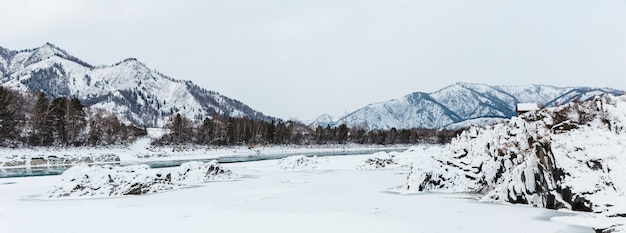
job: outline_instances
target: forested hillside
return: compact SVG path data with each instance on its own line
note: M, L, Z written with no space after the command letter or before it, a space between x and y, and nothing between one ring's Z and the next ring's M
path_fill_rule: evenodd
M22 94L0 86L0 145L7 147L32 146L95 146L125 144L146 133L145 129L122 123L116 115L100 110L93 110L84 106L78 99L65 97L49 98L43 93L34 93Z

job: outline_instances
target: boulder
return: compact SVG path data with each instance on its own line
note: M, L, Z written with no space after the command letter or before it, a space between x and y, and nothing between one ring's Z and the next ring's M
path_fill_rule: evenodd
M316 157L310 158L312 157L307 157L303 155L296 155L294 156L290 156L286 158L279 160L278 165L278 169L281 170L297 170L312 169L317 168L318 160L317 162Z
M186 183L196 183L212 181L229 181L238 179L240 177L238 175L220 165L216 160L214 160L207 163L198 162L198 161L187 162L180 165L177 169L172 172L172 180L177 182Z

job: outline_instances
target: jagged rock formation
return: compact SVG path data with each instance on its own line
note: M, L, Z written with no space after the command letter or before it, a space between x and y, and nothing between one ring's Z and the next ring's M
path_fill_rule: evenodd
M489 201L525 204L554 209L566 208L572 210L594 212L611 217L626 217L626 151L624 135L626 131L626 96L615 97L608 94L583 103L576 102L553 108L528 113L504 123L485 127L474 127L464 132L447 147L414 163L405 188L411 191L466 192L483 194L482 200Z

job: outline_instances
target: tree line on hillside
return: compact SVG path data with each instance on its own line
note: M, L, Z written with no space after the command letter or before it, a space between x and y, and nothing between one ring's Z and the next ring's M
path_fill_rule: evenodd
M240 118L217 116L206 118L199 122L195 122L180 115L180 114L173 115L167 125L169 132L159 139L153 142L154 145L196 145L219 146L244 146L253 147L257 145L315 145L352 143L357 144L377 144L381 145L427 143L447 143L461 131L425 129L413 129L367 130L367 127L349 127L345 124L334 127L326 127L318 126L314 129L296 121L290 121L274 120L270 121L254 120L245 117Z
M34 146L99 146L125 144L134 140L139 136L146 134L146 130L122 123L115 115L109 114L102 110L92 111L86 107L76 98L59 97L55 98L49 98L43 93L32 93L22 94L0 86L0 146L16 147L21 145Z
M169 132L161 138L154 141L154 145L195 145L218 146L293 145L353 144L377 144L381 145L425 143L445 143L458 134L458 131L423 129L413 129L367 130L367 126L349 127L344 124L334 127L321 127L311 128L297 121L267 120L254 120L246 117L238 118L215 115L209 118L193 121L178 114L173 114L167 125ZM145 129L122 123L118 117L103 110L86 108L77 98L58 97L50 98L43 93L30 92L23 94L0 86L0 146L5 147L36 146L101 146L126 144L147 133Z

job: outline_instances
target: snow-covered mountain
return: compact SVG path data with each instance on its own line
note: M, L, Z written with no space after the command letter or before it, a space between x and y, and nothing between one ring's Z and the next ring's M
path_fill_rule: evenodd
M417 92L407 95L402 98L380 103L371 104L355 111L339 119L334 125L345 124L349 126L360 126L367 125L369 129L414 128L428 128L437 129L452 124L468 120L480 118L509 118L516 115L515 108L516 103L531 102L546 106L555 106L577 100L587 100L595 96L607 93L618 95L623 93L623 91L607 88L569 87L558 87L542 85L508 86L492 86L483 84L457 83L432 93Z
M572 210L594 212L606 217L613 223L601 228L626 229L626 217L626 137L626 96L605 95L583 103L571 103L534 112L530 112L503 123L485 127L474 127L465 131L444 148L424 153L412 166L405 188L411 191L465 192L482 194L482 200L487 201L525 204L553 209L563 208Z
M335 119L334 117L328 114L322 114L315 119L304 122L307 125L311 127L315 127L320 126L325 127L334 125Z
M79 98L83 104L97 108L101 108L115 113L123 120L142 126L158 126L163 124L172 113L179 113L191 119L198 119L211 116L215 114L236 117L242 117L246 116L252 119L270 119L261 113L238 101L200 87L189 81L177 80L166 76L148 67L136 59L130 58L109 66L93 66L71 55L52 44L47 43L39 48L19 51L14 51L0 47L0 85L22 91L30 90L41 91L52 97L62 96Z

